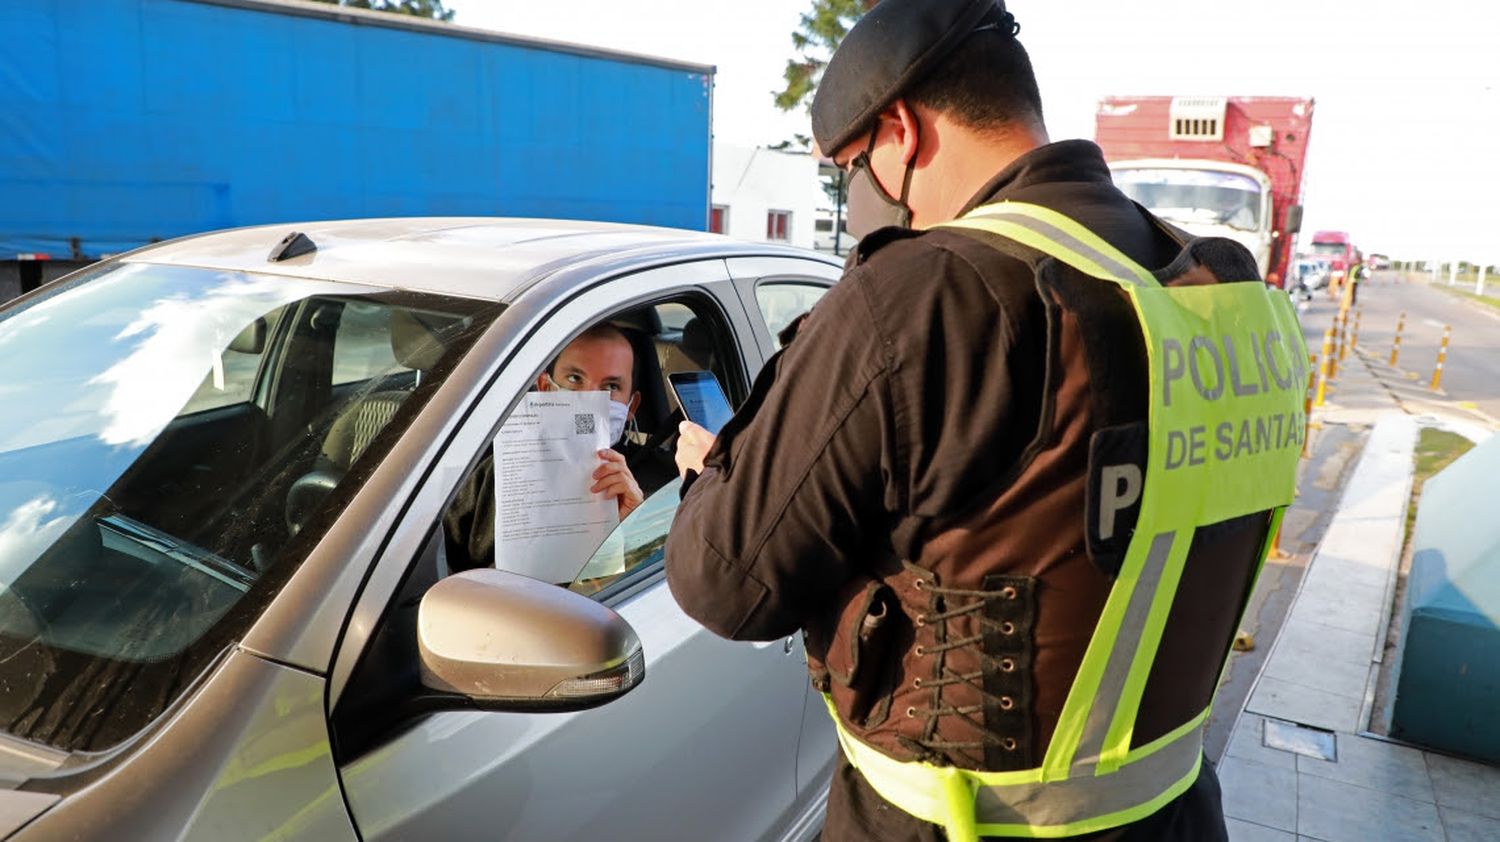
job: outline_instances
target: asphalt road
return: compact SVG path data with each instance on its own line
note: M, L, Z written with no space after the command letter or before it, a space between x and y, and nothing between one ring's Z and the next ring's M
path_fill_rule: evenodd
M1401 280L1402 272L1377 272L1372 280L1362 284L1357 304L1360 324L1358 346L1388 362L1400 313L1406 312L1405 326L1397 366L1411 382L1425 386L1431 382L1444 327L1451 324L1453 332L1441 382L1443 394L1433 393L1433 399L1446 399L1465 409L1477 409L1493 419L1500 419L1500 311L1427 285L1425 275L1415 274L1410 282ZM1310 352L1318 352L1324 331L1332 322L1337 305L1320 292L1300 315Z

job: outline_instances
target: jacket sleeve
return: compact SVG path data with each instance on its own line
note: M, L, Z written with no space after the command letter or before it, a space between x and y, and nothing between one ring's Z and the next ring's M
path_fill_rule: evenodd
M868 536L883 536L889 511L897 510L894 425L888 388L893 359L890 343L881 336L858 269L822 298L789 347L772 359L758 377L749 401L721 432L705 462L705 471L688 486L667 540L665 565L669 587L684 611L715 633L732 639L767 640L792 634L804 625L812 608L827 603L862 565L872 548Z

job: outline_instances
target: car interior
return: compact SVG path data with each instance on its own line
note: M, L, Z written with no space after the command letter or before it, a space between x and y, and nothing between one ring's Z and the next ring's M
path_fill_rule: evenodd
M727 323L710 302L698 296L627 309L600 320L620 328L632 345L635 364L633 383L641 398L625 436L631 471L648 500L676 478L675 447L678 424L684 416L668 385L667 376L680 371L712 371L736 405L746 394L742 371L730 365L738 359ZM444 515L449 534L444 554L444 573L494 565L489 508L485 508L485 495L492 495L493 461L489 452L478 456Z
M107 446L91 435L4 454L6 481L31 482L37 491L78 500L78 516L3 591L8 619L0 654L37 660L38 686L8 690L0 714L18 723L16 732L66 748L101 748L132 732L139 722L134 716L66 723L48 721L45 706L80 690L71 681L90 682L91 688L158 706L171 701L173 688L197 675L193 666L223 647L222 618L258 614L252 605L270 597L294 568L284 557L305 552L315 534L298 539L298 532L317 520L319 533L334 516L323 503L350 495L391 444L416 410L458 354L483 328L470 302L454 313L429 310L412 301L375 302L312 297L246 328L254 341L234 341L224 356L251 355L205 377L204 391L234 392L233 377L247 381L231 403L205 408L197 394L142 451ZM374 327L355 350L372 357L370 366L338 365L341 315L361 307ZM78 481L57 464L118 465L108 489L71 488Z

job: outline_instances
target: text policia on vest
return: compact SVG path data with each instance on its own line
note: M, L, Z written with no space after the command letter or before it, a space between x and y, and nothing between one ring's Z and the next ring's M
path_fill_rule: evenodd
M1189 338L1186 349L1178 338L1162 338L1157 358L1161 367L1162 401L1167 406L1189 385L1202 400L1212 402L1229 395L1245 398L1270 392L1273 388L1280 391L1305 390L1309 366L1298 350L1296 337L1284 337L1277 331L1269 331L1262 336L1252 331L1239 339L1226 335L1216 339L1201 335ZM1204 464L1207 459L1225 462L1271 450L1302 446L1306 420L1299 402L1295 410L1221 421L1210 430L1206 424L1166 430L1167 452L1164 467L1168 470Z

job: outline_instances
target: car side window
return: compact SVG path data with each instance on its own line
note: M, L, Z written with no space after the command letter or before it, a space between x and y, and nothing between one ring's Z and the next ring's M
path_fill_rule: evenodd
M714 372L735 404L747 393L740 353L731 328L718 306L701 294L681 296L614 313L592 325L578 325L575 333L584 334L549 352L551 363L545 377L565 388L593 386L592 373L573 370L573 360L601 321L625 334L630 346L634 411L612 449L620 454L645 499L590 549L579 553L577 538L553 542L578 554L564 558L547 550L548 542L527 534L527 547L546 562L529 569L531 559L507 560L507 547L515 546L515 507L554 504L556 498L583 499L588 489L528 489L518 504L515 481L520 472L497 453L493 442L464 480L443 515L448 570L452 571L492 565L536 576L532 569L544 568L554 583L606 599L611 586L660 563L666 533L676 509L680 485L674 460L677 423L682 419L667 382L668 373L699 370ZM503 438L526 400L502 422L496 438ZM616 402L626 402L631 396L614 393ZM579 469L557 467L558 475ZM496 462L511 468L496 470Z
M756 285L756 300L761 314L771 335L776 338L796 318L808 312L830 288L824 285L794 281L767 281Z
M680 501L681 479L677 477L651 495L636 509L620 523L613 538L618 537L618 545L608 540L591 556L568 587L575 592L591 595L598 595L636 571L648 569L663 563L666 538Z

